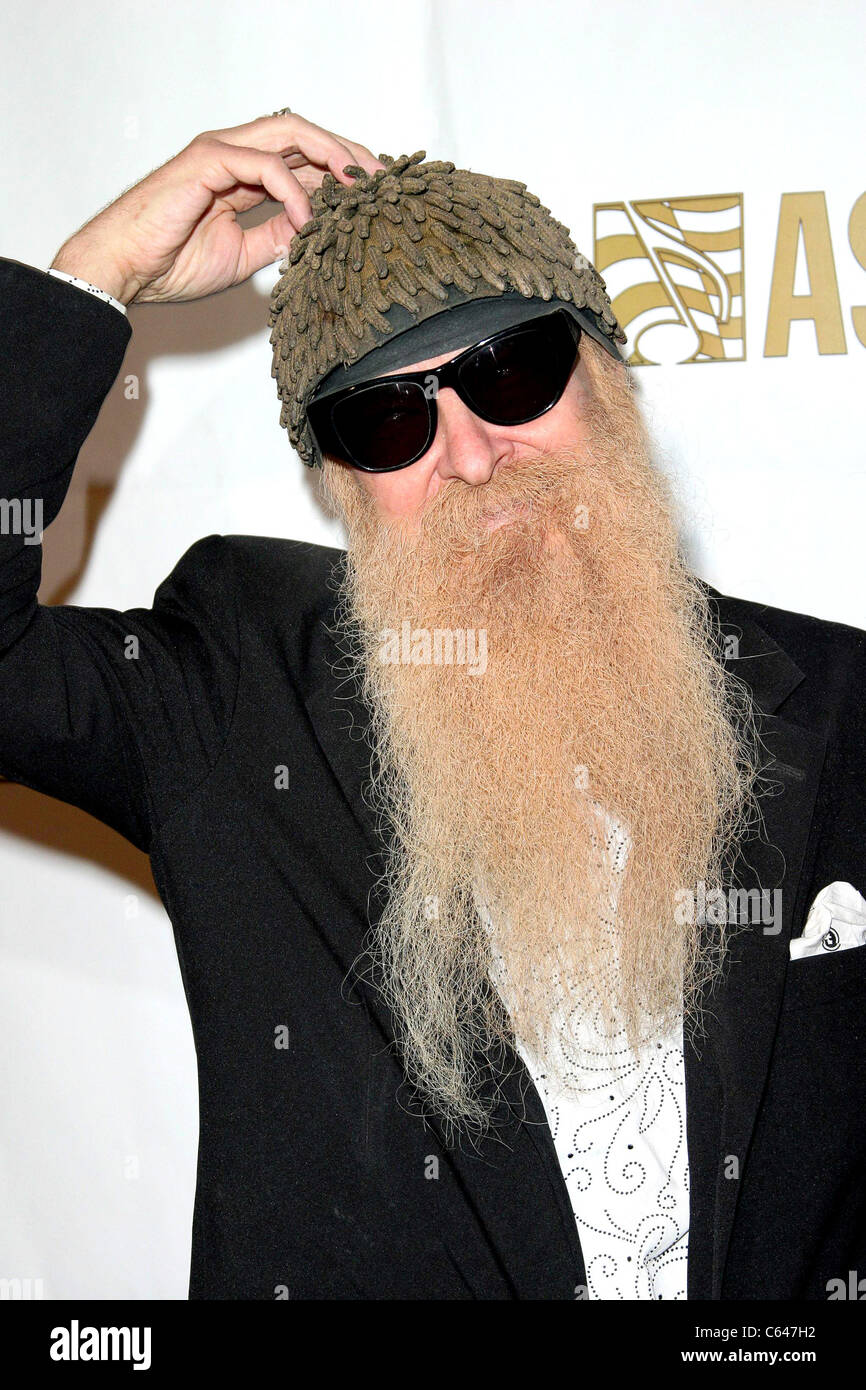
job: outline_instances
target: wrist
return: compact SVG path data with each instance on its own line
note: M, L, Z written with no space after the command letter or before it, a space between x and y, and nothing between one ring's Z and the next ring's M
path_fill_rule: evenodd
M124 305L128 305L135 297L141 287L139 283L109 259L83 247L69 243L60 248L49 268L61 270L86 281L95 287L103 290Z

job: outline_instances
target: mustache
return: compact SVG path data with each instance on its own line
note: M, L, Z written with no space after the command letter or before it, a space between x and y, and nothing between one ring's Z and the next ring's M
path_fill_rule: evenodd
M484 484L473 484L456 477L438 491L417 513L410 525L422 536L458 539L473 536L482 525L502 512L521 506L521 524L532 527L573 510L571 499L576 479L576 470L583 464L583 456L571 447L533 455L499 466Z

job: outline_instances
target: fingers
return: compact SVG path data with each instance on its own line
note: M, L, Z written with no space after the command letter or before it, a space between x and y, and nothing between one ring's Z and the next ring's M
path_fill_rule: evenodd
M239 260L236 282L240 283L259 270L286 256L295 231L285 213L280 213L255 227L244 230L241 253Z
M262 188L256 185L238 184L233 190L220 195L220 201L231 208L235 213L246 212L268 200L270 195Z
M386 166L377 158L373 156L371 151L367 147L340 136L334 136L339 140L353 153L353 162L364 168L367 173L374 173L380 170L384 170Z
M313 163L323 171L327 169L343 183L352 183L351 177L343 174L345 164L359 164L369 175L385 167L368 148L359 143L346 139L294 113L282 116L265 116L233 128L206 133L224 142L257 148L282 155L290 167L296 167L305 162Z
M239 184L260 185L271 198L283 204L292 226L297 230L312 217L312 211L309 197L295 176L286 166L280 155L223 141L209 135L198 138L203 143L209 157L205 168L199 171L199 176L212 193L223 198L229 206L233 197L237 202ZM255 206L247 201L247 206Z
M371 176L386 166L364 145L344 138L293 113L288 115L262 117L237 127L203 133L190 143L195 152L197 177L219 203L237 213L256 207L268 198L282 204L282 211L258 226L243 230L235 284L240 282L286 255L293 237L313 215L309 193L319 186L327 170L340 182L351 186L354 177L343 172L346 166L358 166Z

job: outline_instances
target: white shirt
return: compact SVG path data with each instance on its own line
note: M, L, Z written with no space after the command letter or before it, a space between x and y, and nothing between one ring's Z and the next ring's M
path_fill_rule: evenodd
M564 1032L557 1053L562 1070L580 1076L582 1090L576 1094L550 1080L529 1047L517 1046L542 1100L578 1229L587 1277L586 1298L607 1300L686 1299L687 1293L689 1190L682 1021L664 1038L632 1053L622 1032L608 1039L597 1032L585 1012ZM610 934L612 971L616 960L613 920L620 879L629 848L629 837L612 818L606 817L606 851L612 871L611 915L604 918ZM501 958L494 949L495 982L502 987ZM570 1038L581 1044L579 1064L569 1046Z
M551 1083L528 1048L518 1048L542 1100L579 1233L587 1277L586 1297L605 1300L686 1299L687 1283L689 1192L682 1021L668 1037L633 1054L621 1035L606 1040L583 1025L579 1033L583 1047L595 1052L593 1068L583 1067L583 1092L576 1096ZM628 835L607 816L606 851L610 858L614 888L611 907L615 907L619 879L628 853ZM126 315L126 307L102 289L58 269L48 272L102 298Z
M587 1276L586 1298L615 1300L686 1299L689 1204L682 1027L676 1034L633 1055L623 1043L613 1051L601 1051L592 1089L588 1097L551 1093L532 1056L519 1049L542 1099L578 1228Z

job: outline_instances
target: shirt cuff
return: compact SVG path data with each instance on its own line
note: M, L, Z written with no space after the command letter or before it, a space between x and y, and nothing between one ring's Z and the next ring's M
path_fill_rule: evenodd
M80 278L56 268L49 268L47 273L75 285L112 305L123 314L128 317L126 306L104 290Z

